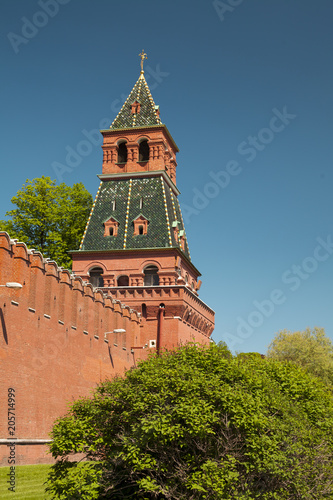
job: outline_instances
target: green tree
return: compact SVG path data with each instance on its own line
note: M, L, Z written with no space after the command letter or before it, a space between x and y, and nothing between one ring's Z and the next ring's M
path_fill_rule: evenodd
M298 364L305 368L310 373L321 378L326 384L333 385L333 344L329 337L327 337L323 328L315 327L312 331L309 327L304 331L291 332L286 330L280 331L275 337L268 348L267 355L269 358L284 361L290 361Z
M10 217L9 221L0 220L0 230L8 232L10 236L26 243L28 247L32 247L42 252L44 256L53 259L61 266L67 268L71 266L71 258L67 252L78 248L92 205L92 198L90 194L81 183L74 184L72 188L63 183L57 185L55 180L45 176L31 180L28 179L11 201L17 207L7 212L6 216Z
M83 399L72 404L68 415L56 422L52 434L51 452L58 461L52 468L47 489L58 499L170 499L174 500L209 499L235 499L240 500L263 499L296 499L332 498L333 492L332 438L333 424L333 397L320 380L308 374L295 364L272 361L256 356L234 358L224 345L207 348L187 345L175 352L152 358L127 373L125 377L102 383L95 392L92 399ZM83 453L87 460L79 462L68 461L71 453Z

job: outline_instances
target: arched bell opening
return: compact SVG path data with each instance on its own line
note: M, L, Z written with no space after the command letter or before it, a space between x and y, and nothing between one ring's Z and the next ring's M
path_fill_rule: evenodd
M145 139L141 141L139 145L139 162L144 162L149 160L149 149L148 140Z
M118 146L118 157L117 162L120 163L127 163L127 147L126 142L121 142Z

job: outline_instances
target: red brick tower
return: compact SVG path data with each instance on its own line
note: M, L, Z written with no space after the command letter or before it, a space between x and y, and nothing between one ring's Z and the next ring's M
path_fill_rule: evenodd
M207 344L214 327L214 312L197 296L200 285L199 272L191 261L186 235L178 199L179 192L176 186L176 154L179 150L167 128L160 120L159 108L155 104L144 76L143 65L145 54L141 53L141 74L119 113L108 130L102 130L103 140L103 167L98 191L79 250L73 252L73 272L97 287L110 292L117 299L142 313L142 331L145 344L152 348L171 348L188 340Z

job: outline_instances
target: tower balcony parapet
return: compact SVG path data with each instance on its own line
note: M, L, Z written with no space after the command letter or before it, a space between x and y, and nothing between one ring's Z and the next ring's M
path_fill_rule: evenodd
M215 312L206 304L190 289L186 286L182 285L158 285L156 286L135 286L105 287L101 289L123 303L124 302L137 311L142 313L142 305L146 304L147 309L152 310L152 320L158 308L162 303L165 307L165 314L177 318L191 327L209 337L214 329L214 322Z

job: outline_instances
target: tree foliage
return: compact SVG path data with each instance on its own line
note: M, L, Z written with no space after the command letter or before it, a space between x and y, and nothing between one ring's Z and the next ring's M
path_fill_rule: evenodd
M10 217L9 221L0 220L0 230L7 231L12 238L16 238L37 250L41 251L45 256L55 260L61 267L71 267L71 258L67 252L78 248L92 205L92 198L81 182L70 187L63 183L57 186L55 181L45 176L31 180L28 179L11 201L17 207L7 212L6 216Z
M333 386L333 344L329 337L327 337L323 328L315 327L312 331L309 327L304 331L291 332L286 330L280 331L275 337L269 346L267 354L269 358L285 361L290 361L298 364L305 368L310 373L321 378L326 383Z
M56 498L65 499L225 499L249 500L254 499L299 499L332 498L333 492L332 440L333 420L333 400L331 394L321 382L294 364L267 360L257 356L234 358L223 344L206 348L188 345L175 352L152 358L127 373L125 377L102 383L94 393L92 399L83 399L73 403L68 415L56 422L52 434L51 452L58 461L52 468L48 489ZM72 453L83 453L87 460L78 463L67 460Z

